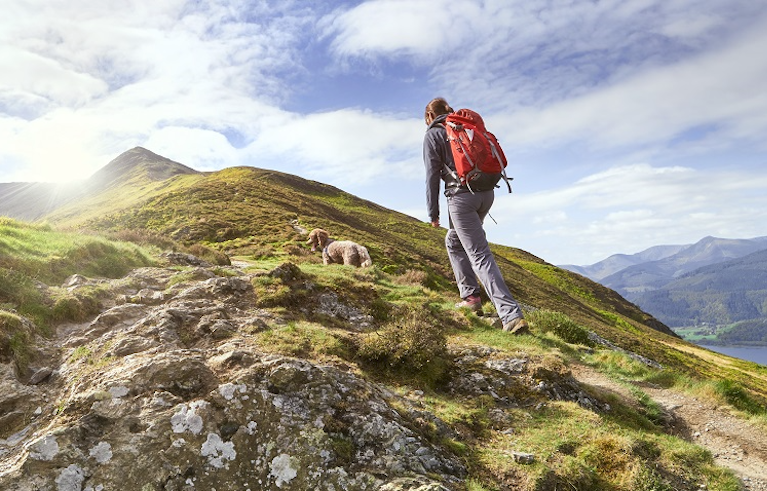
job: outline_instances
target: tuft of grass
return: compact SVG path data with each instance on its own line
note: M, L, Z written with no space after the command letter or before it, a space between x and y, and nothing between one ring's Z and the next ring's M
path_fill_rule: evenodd
M257 276L251 282L255 290L257 301L257 305L262 308L279 307L292 307L300 304L305 297L306 293L305 289L292 286L287 282L280 278L269 276Z
M653 423L659 426L663 426L667 421L667 417L661 406L643 391L631 385L630 390L640 407L640 413Z
M409 269L400 275L395 276L393 281L398 284L402 285L421 286L425 286L429 279L429 275L425 271L413 269Z
M763 401L759 401L746 390L743 386L736 382L726 379L717 381L713 383L715 393L731 406L752 416L757 416L767 414L767 409Z
M29 364L33 335L32 327L20 317L10 312L0 310L0 362L6 363L10 361L14 363L20 372L25 371Z
M215 265L224 266L231 265L231 262L228 256L224 253L201 244L194 244L183 248L186 252Z
M550 332L558 337L568 343L588 346L592 346L593 344L588 335L588 331L578 324L565 314L558 312L542 309L528 313L527 317L531 324L538 330L542 332Z
M49 309L41 290L37 288L37 284L32 277L17 270L0 267L0 302L9 310L15 310L24 315L39 323L43 323L50 318Z
M631 451L631 441L627 436L618 434L600 434L594 435L582 445L577 454L580 459L590 468L603 478L612 481L617 481L623 475L630 471L633 458Z
M292 322L284 326L272 328L255 334L256 341L264 350L288 356L321 359L329 357L334 357L346 360L352 360L354 350L350 341L343 334L309 322Z
M332 449L335 454L337 459L346 464L353 463L356 451L356 447L352 439L346 436L341 435L332 437L330 441Z
M635 466L635 467L632 479L631 480L631 487L632 491L675 491L675 489L670 482L664 478L657 470L645 465L640 465Z
M491 489L483 486L482 483L474 479L468 479L466 483L466 491L491 491Z
M51 288L51 298L54 302L50 312L51 318L54 322L74 321L79 322L83 321L101 312L101 304L99 299L107 294L106 290L100 287L88 286L83 286L73 291L69 291L61 288Z
M585 357L584 361L602 372L615 379L624 381L629 380L635 381L640 380L644 381L656 375L659 370L648 366L622 352L609 350L600 350L593 354Z

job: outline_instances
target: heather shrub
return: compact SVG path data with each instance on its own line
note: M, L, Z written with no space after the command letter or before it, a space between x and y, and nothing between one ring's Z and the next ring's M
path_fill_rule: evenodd
M449 363L447 355L446 339L443 328L429 312L428 306L413 307L409 306L392 315L390 321L376 331L363 335L358 342L358 356L364 364L372 365L391 372L422 379L428 384L438 383L446 374Z

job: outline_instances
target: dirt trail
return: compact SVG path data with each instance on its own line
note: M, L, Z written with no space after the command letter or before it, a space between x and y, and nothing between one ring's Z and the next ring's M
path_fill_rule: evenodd
M707 448L713 455L717 464L730 469L742 480L745 489L751 491L767 491L767 438L764 430L729 413L727 409L682 393L660 388L644 386L639 387L673 418L673 434ZM586 366L575 365L571 367L574 378L583 383L615 393L630 401L635 399L627 388Z

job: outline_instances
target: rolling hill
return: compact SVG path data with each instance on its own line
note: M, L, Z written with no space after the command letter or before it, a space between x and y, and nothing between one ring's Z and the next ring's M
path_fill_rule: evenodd
M200 173L141 148L135 148L120 155L85 183L86 192L52 210L43 217L46 222L63 229L83 229L107 232L131 230L149 231L188 244L201 242L233 255L266 255L292 248L291 240L295 234L294 224L299 223L306 228L323 227L336 239L350 239L367 246L374 262L386 271L403 271L409 268L425 271L434 283L452 282L452 273L444 250L443 233L414 218L385 208L328 185L279 172L248 167L234 167L211 173ZM666 326L603 286L554 266L522 250L495 244L493 249L505 277L516 297L528 305L561 311L601 331L604 323L611 324L615 315L628 318L632 322L674 336ZM0 198L0 213L11 208Z
M569 265L561 265L560 267L575 272L593 280L599 282L605 278L617 273L630 267L661 260L673 255L688 247L683 245L663 245L652 247L638 253L630 255L624 254L616 254L594 264L585 266Z
M507 283L531 320L532 334L512 337L494 327L492 306L483 317L453 308L458 298L444 245L444 231L331 186L293 175L251 167L234 167L204 174L138 147L120 155L83 184L78 195L38 209L39 219L30 225L12 220L19 198L0 195L0 234L0 485L4 489L218 489L224 483L233 489L430 491L551 490L736 489L742 478L762 479L762 470L735 475L682 431L674 408L654 402L643 389L687 391L733 413L749 436L761 434L767 396L765 367L707 351L676 336L669 328L612 290L514 247L491 245ZM322 226L335 238L354 240L369 249L374 267L325 266L306 244L307 231ZM743 454L763 462L761 448L751 444ZM586 381L598 374L599 388Z

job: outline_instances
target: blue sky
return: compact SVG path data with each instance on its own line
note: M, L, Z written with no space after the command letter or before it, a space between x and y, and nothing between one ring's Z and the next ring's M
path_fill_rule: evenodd
M634 253L658 244L690 244L704 237L749 238L767 234L767 9L752 0L606 0L602 1L470 0L271 1L5 0L0 33L0 182L72 180L86 178L124 151L138 145L204 172L239 165L279 170L328 184L426 221L422 159L423 107L434 96L445 96L454 107L468 107L481 112L509 158L514 194L499 190L486 230L491 241L524 249L554 264L591 264L615 253Z

